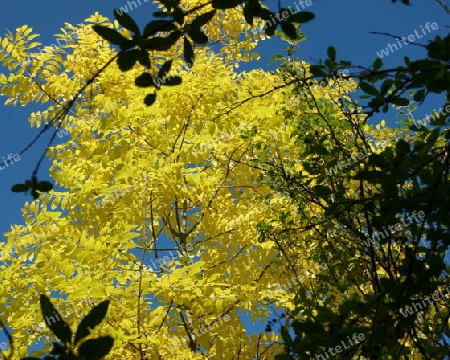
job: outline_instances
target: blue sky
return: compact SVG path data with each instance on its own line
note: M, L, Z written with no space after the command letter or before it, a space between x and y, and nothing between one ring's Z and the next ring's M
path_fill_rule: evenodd
M446 14L434 1L413 1L413 5L408 7L399 3L393 4L388 0L371 0L367 1L343 0L336 2L327 2L319 0L304 9L316 13L316 19L304 25L303 30L307 37L306 41L300 45L299 58L312 63L326 57L326 50L329 45L336 46L338 59L350 60L355 64L370 65L375 59L378 52L390 43L395 43L395 39L369 34L370 31L388 32L396 35L407 36L416 30L420 33L420 25L424 26L426 22L436 22L439 28L418 41L424 44L436 34L445 34ZM0 18L0 36L8 29L12 31L25 24L33 27L34 31L42 35L39 39L42 43L50 44L55 42L53 36L67 22L78 24L96 11L110 17L114 8L128 6L127 1L121 0L99 0L94 3L86 0L81 0L63 5L58 0L47 0L44 4L29 0L23 2L4 2L1 7ZM21 194L11 193L9 189L14 184L29 178L49 137L49 133L30 150L22 156L20 160L0 171L0 235L10 229L10 224L22 223L21 206L31 198ZM27 117L35 108L5 106L3 97L0 101L0 162L10 154L15 155L32 140L37 133L37 129L28 127ZM274 39L262 42L258 49L262 58L242 68L247 69L252 66L273 69L275 65L269 66L269 58L276 53L282 53L285 43ZM405 56L415 57L424 54L421 47L408 45L391 54L383 59L387 66L395 66ZM141 0L142 6L131 11L130 15L136 19L141 27L145 25L154 8L150 2L146 3ZM423 116L440 106L441 102L432 102L421 108L417 113ZM38 178L49 178L44 166L38 174ZM290 2L283 0L282 6L299 6L298 1ZM386 118L388 124L394 125L394 118L391 113ZM276 5L276 1L271 0L267 3L271 6ZM7 72L0 67L0 72Z
M425 44L435 36L446 34L447 16L438 4L431 0L412 0L412 6L404 6L400 2L393 4L388 0L351 0L331 1L317 0L304 9L316 13L316 19L304 25L303 30L307 38L306 42L302 43L298 55L301 59L312 63L326 57L326 48L331 45L336 46L338 59L344 59L360 65L370 65L377 57L377 52L396 42L394 39L368 33L372 31L387 32L392 34L407 37L416 31L422 35L421 28L428 22L438 24L438 28L423 36L417 43ZM0 9L0 37L9 29L13 31L26 23L43 36L37 40L46 44L55 43L53 36L67 22L77 25L96 11L111 18L113 8L128 6L131 1L119 0L79 0L75 2L62 2L58 0L35 1L25 0L20 2L4 1ZM25 201L30 201L32 197L10 193L10 187L29 178L49 138L49 133L29 151L24 154L19 161L0 171L0 232L3 241L5 232L9 231L11 224L22 224L21 207ZM5 98L0 98L0 165L3 157L19 153L36 135L38 130L30 127L27 121L28 115L40 108L7 107L3 105ZM284 43L273 39L264 42L257 48L262 58L242 68L259 67L266 69L274 69L273 65L269 66L270 57L276 53L283 53ZM424 55L423 49L417 46L407 45L383 59L387 66L394 66L399 64L404 56L416 57ZM153 3L141 1L142 5L130 12L142 28L149 19L154 7ZM418 111L418 115L424 116L443 104L436 99L427 103ZM39 179L48 179L48 161L38 174ZM299 6L298 1L281 0L282 7ZM385 116L389 125L394 126L395 116L391 112ZM276 6L277 1L266 1L271 7ZM5 69L0 67L0 73L6 73Z

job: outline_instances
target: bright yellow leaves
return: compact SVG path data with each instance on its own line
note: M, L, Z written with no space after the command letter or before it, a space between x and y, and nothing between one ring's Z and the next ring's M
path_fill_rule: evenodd
M296 162L300 155L291 137L293 127L282 113L283 97L280 91L271 91L284 83L280 77L261 70L238 74L233 70L237 63L251 58L247 54L257 43L253 40L238 41L243 28L240 9L218 13L206 30L212 41L222 41L221 56L202 48L196 49L196 62L189 70L178 59L182 50L175 48L162 55L174 59L173 73L182 75L182 85L162 88L155 104L147 108L141 101L146 91L134 85L134 79L143 71L137 67L123 74L114 63L82 94L62 123L72 136L66 142L51 149L51 174L56 183L67 190L43 195L38 202L25 206L25 226L16 226L7 235L9 243L2 248L0 272L0 300L11 305L6 310L14 319L9 325L19 325L14 334L18 344L30 344L41 337L40 333L27 334L21 326L42 321L21 305L36 302L40 293L61 292L68 304L90 295L99 302L107 298L112 300L107 322L94 335L108 333L116 339L116 346L108 358L136 358L141 350L150 357L161 356L165 359L198 359L209 356L219 359L232 359L239 350L243 360L264 353L259 359L271 359L281 348L270 343L276 340L274 333L249 334L240 315L244 310L261 322L271 315L271 307L293 310L292 285L276 289L276 284L288 283L293 274L278 265L279 249L273 241L259 242L257 225L283 210L294 210L282 194L273 194L269 180L255 162L285 160L298 172L303 168ZM38 93L38 100L47 107L31 114L29 122L38 128L55 116L60 109L51 99L64 103L116 53L86 25L75 27L67 23L59 38L76 33L75 40L51 51L30 53L32 60L28 67L0 76L1 92L14 102L30 103ZM0 39L6 55L0 60L19 63L34 34L25 27L19 31L13 47L11 38ZM300 258L295 266L301 273L315 264ZM11 253L11 244L33 244L16 255ZM105 18L96 13L85 22L109 24ZM82 315L71 314L66 320L73 324ZM195 2L186 2L187 8L194 6ZM273 223L275 230L282 225Z

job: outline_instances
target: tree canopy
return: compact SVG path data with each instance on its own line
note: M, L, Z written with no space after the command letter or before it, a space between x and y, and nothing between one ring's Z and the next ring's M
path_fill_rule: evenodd
M28 346L52 331L64 345L83 337L108 335L115 342L106 358L173 359L301 359L306 358L427 359L444 358L448 353L450 307L446 302L448 291L448 189L449 158L448 105L425 126L416 126L409 117L401 128L369 124L370 117L394 104L399 113L410 114L432 93L449 95L449 38L436 37L426 48L427 57L387 70L378 58L369 69L338 59L335 47L328 47L328 59L319 64L309 64L295 56L296 42L303 38L298 24L314 19L310 12L272 11L256 0L199 2L159 1L160 10L142 31L128 15L115 11L115 22L95 13L79 26L67 24L57 38L74 35L75 41L37 53L36 34L26 25L0 39L0 60L9 70L8 76L0 74L1 93L10 105L39 103L46 108L29 116L30 124L45 131L56 128L45 154L53 160L50 176L63 190L57 192L49 181L38 178L39 161L30 179L11 188L17 192L31 191L34 200L23 205L25 225L13 225L0 252L0 298L7 307L2 316L13 330L14 356L26 357ZM279 70L236 72L238 64L258 55L250 53L259 40L276 33L291 42L286 59L278 55ZM52 308L42 296L50 293L66 335L48 325ZM83 314L68 306L93 308L78 328L92 330L67 331ZM250 332L245 319L267 323L265 331ZM56 146L51 143L62 128L70 131L70 139ZM240 34L252 25L265 30L244 38ZM83 349L76 355L100 358L107 353L90 354ZM32 356L48 354L51 341L46 337L46 347Z

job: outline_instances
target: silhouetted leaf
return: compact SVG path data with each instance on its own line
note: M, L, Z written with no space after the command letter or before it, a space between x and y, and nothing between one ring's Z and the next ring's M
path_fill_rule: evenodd
M174 31L176 32L172 32L169 36L165 37L159 37L159 36L148 39L144 44L145 48L149 50L166 51L170 49L177 41L181 36L183 34L179 31Z
M53 184L47 181L42 181L37 184L36 185L36 190L43 192L48 192L52 190L53 188Z
M399 106L405 106L409 105L409 100L405 98L401 98L397 97L395 98L393 98L391 102L392 102L392 104Z
M137 61L139 56L139 50L137 49L133 49L135 50L125 52L120 54L118 57L117 62L120 69L123 72L130 70L134 65Z
M33 188L32 187L31 194L34 200L37 200L39 197L40 196L38 192Z
M98 325L100 324L105 317L108 309L109 304L109 300L107 300L102 302L93 308L82 320L77 329L74 342L75 345L82 339L86 337L90 334L90 329L94 329Z
M85 359L92 360L100 360L108 354L112 348L114 343L114 339L109 336L100 337L95 339L90 339L80 344L78 348L78 352L80 356L84 356Z
M156 100L156 94L147 94L144 100L144 102L147 106L151 106Z
M195 43L202 44L204 44L208 42L208 38L206 34L199 28L196 27L192 27L188 33L189 35Z
M138 58L139 63L149 69L150 67L151 69L151 65L149 53L144 49L139 49L139 53Z
M289 22L283 21L282 23L281 21L281 26L283 33L293 40L297 40L298 38L298 34L295 26Z
M17 184L13 186L12 185L11 191L14 192L27 192L29 190L29 186L28 186L24 184Z
M43 294L40 294L40 305L42 314L44 318L46 324L53 333L59 340L65 344L70 344L72 339L72 334L71 330L69 326L61 317L51 302L50 299Z
M288 17L287 21L291 22L300 23L305 23L310 21L314 19L315 17L314 13L308 12L298 12Z
M188 67L191 67L193 65L194 61L194 53L192 45L187 37L184 37L184 45L183 54L185 62L191 65Z
M207 12L199 16L192 21L192 26L198 28L208 23L213 18L216 13L216 10L212 10L212 11Z
M336 49L332 46L331 46L327 48L327 54L330 60L334 62L335 60L336 62Z
M381 59L379 58L378 58L374 61L373 65L373 69L376 70L380 69L382 67L383 63Z
M174 76L167 80L165 84L163 85L169 86L173 86L180 85L182 82L182 78L178 76Z
M154 86L153 78L152 78L151 74L147 73L144 73L135 79L135 85L139 87L147 87Z
M245 1L243 0L213 0L212 3L212 7L216 9L229 9L237 7L239 5Z
M365 93L376 96L378 94L378 90L373 86L369 84L366 82L361 81L359 84L359 86Z
M154 17L159 18L167 17L171 16L171 13L164 11L163 12L159 11L158 12L154 12L153 15Z
M170 21L166 20L154 20L146 25L145 30L144 28L143 36L146 37L156 34L158 32L168 32L177 29L175 25Z
M162 65L158 72L157 77L158 78L162 79L166 78L171 69L172 64L172 60L168 60Z
M62 355L66 353L66 347L59 343L53 342L52 343L53 347L50 353L52 355Z
M102 25L93 25L93 30L104 39L113 44L118 45L122 45L127 42L130 40L128 39L122 35L117 31L113 29L106 27Z
M172 15L174 19L179 25L183 25L184 24L185 16L183 11L179 8L175 8L173 12L172 11Z
M136 34L140 33L139 29L136 23L127 13L122 11L119 9L115 9L114 12L114 17L116 18L120 25Z

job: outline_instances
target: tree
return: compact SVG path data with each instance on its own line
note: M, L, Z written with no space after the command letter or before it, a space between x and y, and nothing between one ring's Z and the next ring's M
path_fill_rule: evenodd
M40 293L57 292L53 300L70 325L80 315L71 309L91 297L98 301L110 300L109 312L104 322L92 331L92 335L107 334L114 338L115 346L106 358L129 358L200 359L209 356L226 359L234 357L270 359L282 351L281 337L262 333L248 334L241 315L247 313L255 320L266 320L275 309L294 309L293 298L294 281L284 276L274 264L275 250L258 241L257 224L270 216L270 212L284 207L283 196L272 196L270 187L261 178L262 172L245 164L255 159L252 143L274 143L286 152L292 147L281 111L283 94L273 89L284 84L281 76L258 70L239 74L234 71L232 62L207 49L197 48L195 63L187 70L176 58L177 53L165 55L173 59L170 74L182 77L183 83L158 90L158 100L150 107L141 102L146 90L134 85L141 69L132 69L124 73L114 64L110 65L95 82L90 83L85 96L74 103L68 115L59 121L61 126L70 130L71 140L49 149L52 160L51 176L58 185L69 190L43 192L36 189L40 197L24 206L25 226L13 226L1 251L1 300L8 304L8 317L20 356L24 356L25 346L39 340L46 331L39 332L32 324L40 321L37 302ZM70 99L82 83L98 70L90 66L92 58L109 60L116 52L88 26L74 27L67 25L66 31L76 31L77 45L65 44L54 54L32 54L32 66L20 68L14 63L27 48L27 39L34 37L28 28L19 29L17 38L8 40L12 47L5 59L17 73L9 76L2 90L11 99L24 105L36 99L49 107L29 117L32 125L47 127L58 115L63 99ZM95 15L85 23L105 22L105 18ZM238 43L240 47L254 47L254 39ZM318 269L320 265L312 262L306 267ZM48 352L48 345L38 355Z
M282 75L256 71L240 76L233 73L230 62L204 50L191 45L222 40L219 23L234 36L224 53L254 46L254 41L236 42L241 11L237 6L245 1L182 5L165 0L165 11L154 15L169 19L152 22L141 33L129 17L115 15L124 29L113 31L100 15L89 20L106 26L94 28L103 38L121 48L117 53L86 28L78 30L80 46L75 48L77 62L62 51L59 57L34 54L30 69L17 67L27 54L23 42L31 31L22 27L17 41L2 42L8 53L2 59L17 75L1 79L10 101L29 101L34 94L56 103L44 114L45 130L59 120L58 128L73 123L72 140L54 149L54 180L71 190L66 194L51 192L28 206L28 228L14 228L9 240L23 246L16 257L34 261L21 279L20 262L10 264L4 278L22 288L25 294L17 310L19 314L23 301L34 297L25 289L31 277L39 286L55 288L75 299L81 295L112 296L114 301L109 330L116 340L127 342L110 356L125 355L201 358L200 353L218 357L262 358L321 355L316 351L324 345L331 356L343 340L344 356L386 358L420 354L424 359L444 356L447 329L440 320L448 320L448 309L440 301L425 309L423 324L417 324L417 313L406 313L408 304L431 294L444 285L444 255L448 246L445 218L447 196L437 197L438 191L447 190L448 158L446 114L436 117L430 124L444 127L439 130L413 127L396 131L383 127L384 142L375 146L381 134L367 125L367 118L392 104L411 110L408 98L421 103L429 92L448 94L448 38L437 38L427 46L428 59L416 61L405 60L405 66L384 70L379 59L369 68L353 67L349 61L336 61L336 50L330 46L326 63L311 66L302 62L282 64ZM298 39L294 24L313 18L309 13L285 19L282 8L275 14L256 1L247 1L244 10L245 20L278 18L264 32L273 35L278 24L289 39ZM282 309L284 345L268 326L270 337L246 335L239 313L252 310L254 318L266 318L272 309ZM35 171L31 180L15 191L32 191L33 197L50 190L47 182L38 182ZM359 88L371 97L367 105L361 105L348 95L357 86L351 79L359 79ZM150 271L142 265L150 251L158 262L159 271ZM54 278L44 281L36 279L37 265ZM101 69L86 67L92 57L105 60ZM159 100L133 85L156 88ZM76 74L73 79L62 77L57 65ZM175 257L164 256L163 244L178 252ZM221 71L212 75L205 65L210 61ZM34 256L27 246L36 243L43 240ZM50 204L70 213L63 215L47 208ZM359 69L342 79L340 75L344 69ZM178 60L182 53L190 69L184 69ZM123 305L113 297L124 291ZM104 260L103 272L92 274ZM30 315L20 314L19 326ZM415 220L405 224L411 210ZM295 340L288 334L292 324ZM419 132L412 140L410 130ZM326 81L317 86L314 79Z
M292 321L281 330L287 351L276 359L327 358L333 356L337 359L359 358L382 359L402 358L435 359L449 356L449 331L450 308L447 303L449 266L446 257L450 245L448 213L448 198L450 162L449 128L450 106L444 106L434 113L431 120L415 121L412 114L427 92L445 92L449 100L447 69L448 53L443 53L441 47L446 41L438 39L428 46L428 59L413 61L406 60L408 66L398 70L395 81L388 79L381 85L381 92L367 82L360 81L358 87L371 96L369 106L362 106L354 95L320 96L310 90L318 84L305 82L314 67L299 61L283 61L281 65L288 83L297 78L296 87L290 94L292 101L285 105L286 119L296 119L290 135L300 151L297 161L288 161L282 156L261 159L254 166L264 168L274 191L284 194L295 207L295 212L281 212L265 221L261 237L279 251L281 266L287 273L296 274L297 264L312 261L327 264L320 273L301 283L296 291L296 309L291 314ZM369 126L368 121L375 110L396 103L399 113L406 116L403 127L391 130L383 122L375 127ZM314 68L317 72L335 68L335 49L330 48L326 66ZM373 82L385 76L367 70L360 76ZM341 85L334 85L335 91L339 91ZM437 71L425 70L428 65Z

